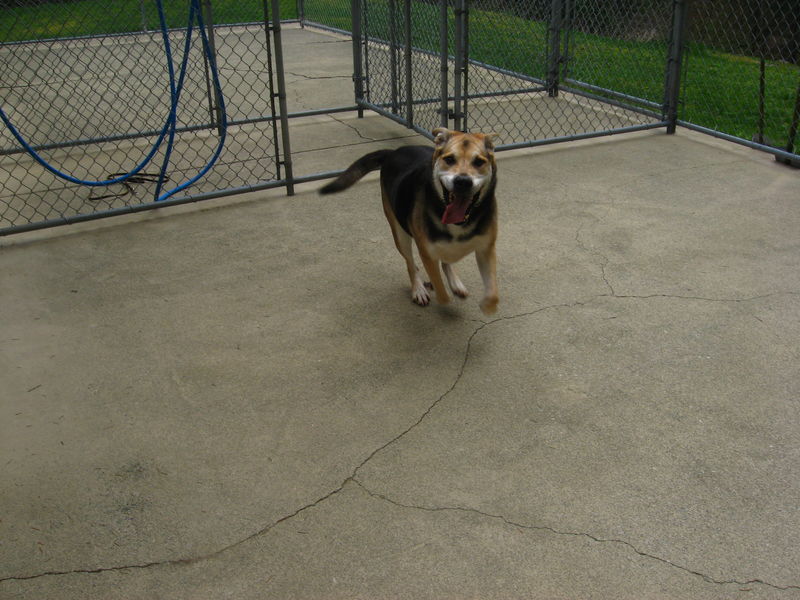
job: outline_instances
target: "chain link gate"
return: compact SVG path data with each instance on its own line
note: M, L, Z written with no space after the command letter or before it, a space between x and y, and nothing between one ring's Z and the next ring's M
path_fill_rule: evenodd
M341 0L299 0L303 17L311 25L354 34L356 96L359 107L373 109L428 136L431 125L498 132L504 149L662 127L672 134L679 125L774 154L782 162L800 166L800 15L793 0L505 0L391 0ZM411 84L406 83L406 63L411 64ZM439 57L441 76L436 72L435 56Z
M432 129L453 122L455 128L461 128L464 116L462 106L466 96L466 70L465 66L466 20L465 0L430 2L407 0L353 0L352 7L356 102L361 109L369 109L403 124L428 137Z
M670 59L679 65L681 56L671 56L674 45L673 1L665 0L638 4L581 0L352 0L356 99L360 107L376 111L431 138L430 130L438 126L498 133L505 149L668 126L669 106L674 106L678 72L667 69ZM618 71L635 74L634 80L648 82L646 86L629 87ZM635 31L622 31L614 23L639 24ZM642 49L642 36L649 43Z
M88 15L83 4L59 3L44 4L34 18L27 18L32 0L9 0L3 3L4 19L0 21L1 105L5 116L22 139L15 138L10 127L0 124L0 235L215 197L236 192L287 184L291 194L291 162L280 157L288 151L288 133L277 121L287 113L282 99L275 92L275 78L283 75L273 54L280 51L278 2L269 7L266 0L246 7L238 14L215 14L212 0L204 0L192 33L187 23L186 4L170 3L165 7L171 21L161 29L155 3L131 2L98 5ZM40 163L46 163L78 181L119 181L110 185L90 186L62 179ZM96 22L100 35L80 35ZM184 192L182 187L199 175L203 176ZM174 109L173 132L165 125ZM27 144L42 159L38 161L23 147ZM125 180L120 176L138 168L138 172ZM215 85L215 66L219 75L219 88ZM172 85L181 85L177 99ZM170 61L175 82L168 76Z
M151 161L132 178L101 188L66 182L33 160L7 126L0 126L0 235L239 192L281 186L330 177L335 172L293 177L287 118L370 109L428 136L437 126L498 133L501 150L662 127L673 133L676 124L773 153L781 160L800 165L800 14L792 9L794 0L726 0L724 11L712 0L297 0L300 23L352 35L355 104L288 114L282 69L279 4L262 0L234 3L217 0L187 0L202 5L207 41L195 34L189 44L180 102L173 100L167 65L180 75L187 36L185 0L118 0L102 6L51 0L0 0L0 107L41 158L81 180L104 180L135 168L147 156ZM174 105L173 151L157 146ZM155 7L167 2L168 32L162 35ZM174 189L203 174L182 197ZM176 50L169 61L164 54L167 44ZM212 66L218 66L220 89L216 84Z

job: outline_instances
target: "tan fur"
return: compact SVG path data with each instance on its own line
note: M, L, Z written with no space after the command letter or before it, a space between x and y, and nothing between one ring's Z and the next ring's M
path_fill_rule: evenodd
M438 128L433 131L435 135L435 142L434 161L440 163L440 168L450 170L469 175L485 175L492 169L496 169L493 151L493 140L496 134L484 134L478 133L472 134L450 131L443 128ZM454 156L457 162L451 166L444 164L441 159L446 156ZM475 167L472 163L477 156L487 162L481 167Z
M494 157L493 134L470 134L438 128L433 131L434 137L432 164L419 162L423 156L430 156L428 147L410 146L394 150L379 150L359 158L334 180L320 189L321 194L337 193L351 186L368 172L380 169L382 204L397 250L404 258L411 287L412 300L423 307L430 303L430 292L414 261L413 248L415 244L437 302L444 304L450 301L448 289L461 298L468 296L467 289L456 274L452 264L474 252L484 286L484 295L479 305L484 314L495 313L498 301L495 248L498 229L494 193L497 169ZM424 177L408 184L410 173L418 173L422 164L426 165ZM395 196L390 197L386 182L390 182ZM441 221L431 221L431 211L438 217ZM398 181L404 186L402 194L398 193ZM398 220L398 214L402 214L403 224Z
M410 280L412 291L412 299L418 304L424 306L429 303L429 298L424 283L419 276L417 267L414 261L411 238L405 231L397 220L392 210L384 187L381 184L382 199L382 203L385 215L389 223L396 248L405 260L408 274Z
M490 229L486 234L472 238L467 242L432 242L426 235L423 218L425 206L423 202L417 202L411 219L411 231L424 267L439 303L446 304L451 300L444 283L440 264L448 265L452 277L460 283L451 265L474 251L483 280L485 291L479 307L486 314L494 314L499 300L496 279L496 257L495 248L498 228L496 217L492 222ZM496 172L492 141L495 134L470 134L438 128L433 131L435 138L434 162L440 172L444 171L466 175L487 177ZM396 230L407 236L397 222L384 199L384 209L387 214L397 244ZM461 297L467 297L467 291L462 285L451 291ZM412 290L415 286L416 268L409 268ZM449 156L455 159L452 165L445 163L444 158ZM485 162L481 165L475 166L476 157ZM408 265L410 258L401 250Z

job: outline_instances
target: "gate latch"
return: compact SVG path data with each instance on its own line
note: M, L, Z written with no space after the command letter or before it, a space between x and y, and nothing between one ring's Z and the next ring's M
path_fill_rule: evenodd
M456 113L453 109L449 108L445 110L440 108L437 112L439 114L445 114L448 120L464 119L465 113L462 112Z

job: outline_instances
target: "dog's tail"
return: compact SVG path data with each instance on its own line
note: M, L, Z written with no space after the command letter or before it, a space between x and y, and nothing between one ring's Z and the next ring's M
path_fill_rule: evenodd
M360 158L351 165L340 175L336 179L322 187L319 191L320 194L328 194L342 191L354 184L368 173L380 169L385 159L393 150L384 149L370 153Z

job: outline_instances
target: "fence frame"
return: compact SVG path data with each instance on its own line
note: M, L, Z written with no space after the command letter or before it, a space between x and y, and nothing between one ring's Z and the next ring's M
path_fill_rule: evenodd
M350 0L352 27L347 31L308 20L305 0L296 0L299 19L282 21L278 0L263 0L266 43L278 90L270 89L271 114L228 122L231 126L270 121L273 133L277 179L260 183L192 194L159 202L140 204L14 225L0 230L0 236L64 224L68 224L210 199L234 194L283 187L291 197L297 184L325 179L340 174L341 170L298 176L293 173L289 120L310 116L355 111L360 118L369 110L397 122L430 139L433 134L414 119L417 105L436 105L438 125L466 131L470 125L470 101L542 92L552 99L568 93L648 117L653 122L523 141L497 146L499 151L661 128L671 135L682 127L772 154L782 162L800 167L800 153L792 151L800 122L800 80L786 149L769 145L762 139L748 140L682 119L681 106L689 23L688 0L671 0L671 19L664 68L663 102L642 98L569 77L568 66L571 60L570 27L574 12L573 0L550 0L550 14L547 23L546 73L540 78L485 63L470 57L470 0L437 0L439 38L437 51L418 48L412 42L412 0L389 0L390 34L386 40L375 37L369 30L369 0ZM282 23L299 22L301 27L313 27L349 35L352 43L354 104L290 113L287 108L287 87L283 67ZM390 56L390 99L386 102L370 101L370 46L386 45ZM419 52L439 61L439 97L415 97L411 58ZM471 93L470 68L490 71L519 80L519 88ZM49 150L99 142L111 142L154 135L153 130L41 145L36 149ZM207 84L209 123L178 128L178 132L190 132L220 126L220 103L211 85ZM212 0L202 0L210 47L215 52ZM0 156L21 152L21 149L0 149ZM142 0L142 25L145 32L147 25ZM402 11L401 25L397 23L398 5ZM450 33L453 37L454 51L450 54ZM764 75L762 66L761 84L763 97ZM762 133L764 108L762 99L761 115Z
M351 13L353 17L353 29L351 35L354 51L354 73L356 102L361 110L370 110L401 124L430 139L433 137L430 131L419 126L413 118L413 105L440 102L441 126L465 131L468 127L468 104L470 100L546 91L549 97L558 97L559 90L652 118L655 122L498 145L496 151L502 151L666 127L671 125L666 117L667 79L665 83L664 102L660 103L628 95L570 78L566 75L566 65L569 61L569 35L565 28L569 28L571 0L552 0L549 24L548 71L545 80L481 62L469 56L469 0L436 0L440 10L439 26L440 48L438 53L441 65L440 98L413 98L410 59L411 53L432 54L431 50L409 46L410 32L404 30L406 115L398 114L395 85L397 61L391 59L392 87L391 98L381 103L370 100L369 88L362 85L370 68L368 45L373 44L387 47L392 58L397 45L395 23L390 19L388 39L380 39L363 30L361 15L368 15L368 0L351 0ZM471 94L468 87L470 66L490 70L536 86ZM448 12L452 8L454 28L454 53L448 55ZM403 0L406 8L405 28L411 23L408 14L409 0ZM449 77L452 70L453 92L449 93ZM685 0L673 0L676 5L685 5ZM676 65L680 65L680 54L675 55ZM683 18L676 10L675 20ZM679 90L675 77L675 94ZM395 14L390 5L389 15ZM682 31L683 25L674 31ZM675 47L680 48L678 39Z

